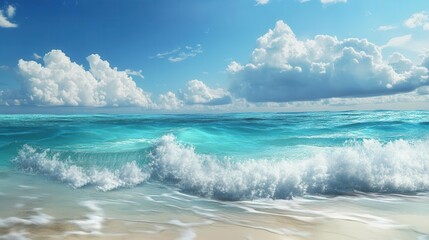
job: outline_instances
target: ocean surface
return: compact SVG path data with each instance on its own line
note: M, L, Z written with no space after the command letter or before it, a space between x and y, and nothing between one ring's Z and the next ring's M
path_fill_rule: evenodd
M75 237L125 239L210 239L217 239L216 228L224 231L223 239L290 239L413 239L429 240L429 111L351 111L345 112L272 113L170 115L0 115L0 239L62 239Z

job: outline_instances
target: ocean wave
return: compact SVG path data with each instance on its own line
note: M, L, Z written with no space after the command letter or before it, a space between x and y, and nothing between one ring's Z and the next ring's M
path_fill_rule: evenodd
M174 186L187 193L225 200L240 200L261 198L288 199L294 196L301 196L307 194L334 194L349 193L355 191L381 193L413 193L429 190L429 141L415 141L397 140L385 143L372 139L349 142L340 147L324 147L314 152L310 158L298 160L278 160L258 159L238 160L231 158L222 158L197 153L193 146L180 143L173 134L169 134L161 137L153 146L145 158L124 163L122 167L116 170L93 167L86 168L72 164L72 160L59 159L59 154L49 154L49 150L38 150L25 144L14 161L22 170L40 174L46 175L67 183L76 188L88 185L95 185L98 190L106 191L122 187L131 187L142 183L147 180L157 181Z
M114 170L97 167L86 168L71 163L73 159L67 158L66 160L62 159L58 153L52 153L49 149L45 150L40 150L25 144L19 152L17 157L13 160L17 165L19 169L32 173L45 175L69 184L72 188L79 188L88 185L95 185L98 190L107 191L122 187L132 187L146 180L149 176L140 169L135 161L128 162L118 169Z
M162 181L173 183L183 190L192 193L221 199L232 200L264 198L285 199L306 194L335 194L353 191L389 193L407 193L429 190L429 153L428 142L423 141L414 143L403 140L398 140L384 144L376 140L364 140L360 142L350 142L341 147L323 148L310 159L290 161L280 160L251 160L235 162L228 160L221 161L210 156L197 154L192 146L187 146L178 142L173 135L166 135L161 138L151 155L153 168L152 176Z

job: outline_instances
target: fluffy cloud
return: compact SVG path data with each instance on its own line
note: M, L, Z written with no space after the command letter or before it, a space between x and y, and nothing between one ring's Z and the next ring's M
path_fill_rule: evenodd
M181 99L187 104L191 105L195 104L208 105L220 105L227 104L231 103L231 97L228 92L221 88L213 89L206 86L202 81L196 80L192 80L188 82L186 90L180 94Z
M18 27L18 25L14 23L11 22L10 19L11 18L15 15L16 9L16 8L10 5L6 8L5 13L6 11L6 15L4 15L4 11L2 10L0 10L0 27L7 28L14 28Z
M229 91L238 97L243 97L252 102L270 102L307 101L335 97L363 97L393 94L412 91L421 86L429 84L427 66L416 66L404 57L393 57L389 63L383 60L380 47L364 39L351 38L342 40L326 35L319 35L314 38L302 41L298 39L288 25L278 20L274 29L271 29L257 40L257 47L252 54L251 62L245 65L236 66L236 63L231 63L228 69L231 73L232 81Z
M231 73L235 73L240 71L244 69L244 67L242 65L235 61L232 61L228 66L226 70L227 72Z
M162 53L158 53L155 57L161 59L167 58L169 62L180 62L192 57L194 57L203 52L201 44L197 44L195 47L187 46L184 48L177 48L173 50L166 52Z
M417 13L414 13L411 17L404 21L404 25L409 28L412 28L421 27L425 30L429 30L429 15L425 12L421 12Z
M25 78L23 91L28 99L29 103L40 105L75 106L132 106L151 107L150 95L144 92L141 88L137 87L132 78L124 71L120 71L116 68L112 68L108 62L101 59L99 55L93 54L87 57L90 66L89 71L84 69L84 67L72 61L60 50L52 50L43 57L43 65L33 61L27 61L20 59L18 63L19 70Z
M183 101L176 96L174 92L169 91L169 92L160 95L158 101L158 108L162 109L171 110L175 110L180 108L184 105Z
M221 88L213 89L208 87L202 81L198 80L192 80L187 83L186 89L183 91L181 90L176 94L170 91L164 94L159 95L157 103L157 108L167 110L201 110L201 111L210 109L213 110L221 110L219 107L223 108L223 105L233 103L229 92Z

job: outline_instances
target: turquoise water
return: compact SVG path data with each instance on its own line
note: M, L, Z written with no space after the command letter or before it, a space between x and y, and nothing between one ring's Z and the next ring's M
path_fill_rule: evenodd
M107 191L125 187L144 187L145 182L158 182L179 187L183 192L211 198L227 200L242 200L260 198L287 198L309 194L340 194L353 191L391 193L406 193L429 191L429 112L417 111L404 112L386 111L372 112L261 113L200 115L1 115L0 120L0 163L4 171L15 171L64 183L64 188L71 192L73 188L88 187L103 191Z
M31 225L34 217L44 223L68 214L71 219L77 206L83 206L96 213L101 209L99 201L135 201L151 210L165 212L178 199L182 199L183 208L198 206L202 209L215 200L221 210L223 201L240 204L244 201L265 201L268 210L276 201L288 200L292 202L308 198L325 199L333 197L350 196L353 201L363 195L372 194L386 206L384 197L393 196L417 196L421 205L415 204L415 209L429 210L427 203L429 187L429 111L352 111L348 112L277 113L212 114L186 115L0 115L0 191L2 205L0 219L0 236L3 224L6 228L18 224ZM34 212L11 225L6 225L12 216L23 215L22 205ZM132 216L133 208L115 209L113 216L121 215ZM406 205L407 200L396 200L392 201L393 209L400 202ZM154 207L147 202L155 202L158 195L160 206ZM39 212L40 208L49 209L49 214ZM43 199L39 207L34 199Z

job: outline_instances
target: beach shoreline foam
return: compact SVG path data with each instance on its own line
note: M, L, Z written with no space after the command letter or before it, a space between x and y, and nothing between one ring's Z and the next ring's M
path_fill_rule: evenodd
M58 196L56 191L61 191L62 184L45 182L50 188L43 189L32 187L31 182L39 186L40 182L34 182L34 176L14 176L18 179L25 178L29 185L16 186L13 196L8 193L2 202L0 218L0 239L177 239L260 239L387 239L400 237L402 239L425 239L428 235L429 223L425 220L429 218L428 194L409 195L357 193L353 196L308 196L287 200L262 199L249 201L222 201L197 197L179 192L176 188L168 188L156 183L150 183L144 188L135 188L106 192L94 191L88 188L74 190L65 195Z

